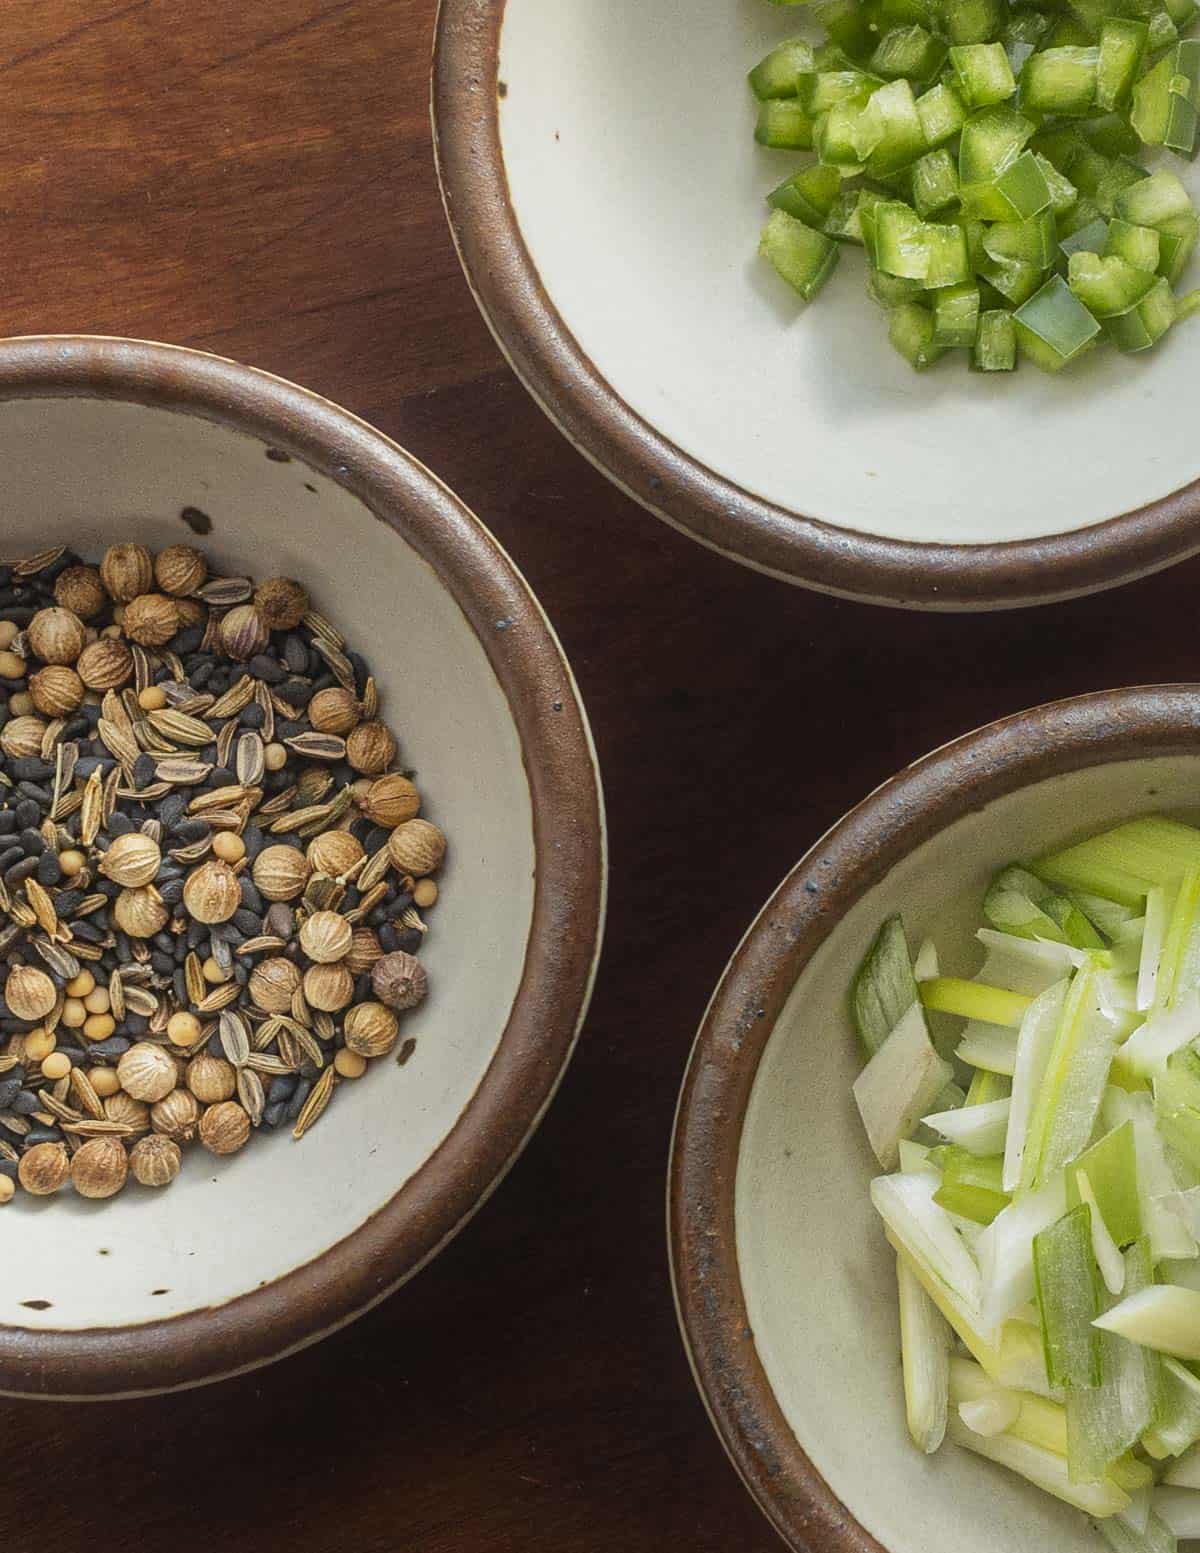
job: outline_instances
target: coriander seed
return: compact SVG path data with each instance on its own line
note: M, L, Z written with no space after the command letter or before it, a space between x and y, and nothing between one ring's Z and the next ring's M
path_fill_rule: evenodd
M76 1191L85 1198L102 1199L113 1196L123 1188L127 1179L128 1163L125 1148L116 1137L99 1137L86 1142L75 1154L70 1163L70 1176Z
M199 1138L202 1145L213 1154L221 1156L232 1154L239 1151L249 1139L251 1124L248 1113L235 1101L225 1101L209 1107L203 1112L199 1125Z
M127 602L150 589L153 579L153 568L150 552L140 544L126 542L109 547L101 561L99 571L100 577L111 598L119 603Z
M188 1065L186 1079L187 1088L203 1106L230 1099L236 1091L236 1071L231 1064L224 1059L205 1053L194 1058Z
M55 581L54 596L58 604L85 622L99 614L107 605L108 597L98 571L90 566L77 565L66 568Z
M117 1066L117 1073L125 1093L135 1100L151 1103L161 1100L176 1087L177 1073L173 1059L163 1048L147 1042L139 1042L130 1048L120 1059Z
M300 946L310 959L319 963L332 963L342 960L349 951L352 940L352 928L345 918L333 911L318 911L306 920L300 931Z
M85 628L81 619L72 611L59 607L49 607L36 612L26 632L31 652L46 665L69 666L76 662L85 645Z
M145 1187L160 1188L169 1185L178 1175L181 1167L182 1157L178 1144L166 1135L152 1134L137 1141L129 1153L129 1167L137 1182Z
M70 1173L70 1163L65 1144L48 1142L35 1145L22 1155L18 1167L18 1179L24 1190L35 1196L54 1195L66 1182Z
M363 1057L376 1057L386 1054L395 1043L399 1027L395 1014L381 1002L363 1002L349 1009L344 1021L346 1047Z

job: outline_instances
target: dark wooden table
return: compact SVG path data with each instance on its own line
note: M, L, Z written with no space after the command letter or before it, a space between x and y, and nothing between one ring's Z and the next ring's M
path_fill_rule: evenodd
M289 1361L240 1380L173 1397L85 1408L0 1403L0 1547L7 1553L114 1553L125 1549L236 1553L538 1553L767 1553L777 1545L725 1461L695 1393L677 1336L664 1249L664 1174L676 1089L705 1000L744 926L793 860L833 819L901 764L966 728L1031 703L1092 688L1194 675L1195 563L1115 594L1016 616L919 617L839 603L753 576L675 536L616 492L558 437L502 363L462 281L444 224L430 154L427 83L433 0L7 0L0 54L4 328L11 333L78 330L152 337L214 350L298 380L356 411L412 449L464 497L517 558L561 634L592 718L608 793L613 874L607 947L587 1029L560 1095L519 1166L468 1230L413 1283L351 1329Z

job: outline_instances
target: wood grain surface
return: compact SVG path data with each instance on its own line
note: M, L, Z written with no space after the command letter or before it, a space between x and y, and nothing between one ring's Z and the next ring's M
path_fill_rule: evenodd
M412 1284L341 1335L265 1372L181 1396L93 1407L0 1403L0 1547L15 1553L104 1553L165 1547L176 1553L517 1553L767 1553L778 1545L724 1460L694 1389L676 1332L664 1247L664 1173L675 1098L692 1036L715 980L749 919L797 855L837 816L899 765L971 726L1025 705L1087 689L1196 675L1194 563L1117 593L1017 616L919 617L835 602L749 574L677 537L617 493L557 435L503 365L462 281L443 221L430 155L427 88L433 0L8 0L0 52L4 329L11 333L79 330L147 336L214 350L292 378L355 410L414 451L472 504L522 566L566 644L593 722L608 794L613 872L607 948L586 1033L559 1097L521 1163L467 1231Z

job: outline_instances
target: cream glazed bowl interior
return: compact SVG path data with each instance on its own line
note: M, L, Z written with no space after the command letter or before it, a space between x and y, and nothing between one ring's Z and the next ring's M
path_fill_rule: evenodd
M0 1214L0 1393L61 1398L120 1396L191 1385L262 1364L330 1332L379 1300L431 1258L490 1194L542 1116L569 1058L585 1011L599 947L604 901L604 825L599 778L584 712L558 641L522 577L477 519L415 459L343 410L269 375L195 352L132 341L63 337L0 342L0 553L11 560L62 542L93 559L115 540L200 543L221 572L296 576L369 659L380 685L382 709L451 847L425 952L431 995L405 1026L418 1045L405 1066L382 1060L297 1145L287 1132L256 1140L234 1159L214 1160L194 1145L175 1184L158 1194L132 1185L109 1203L90 1203L68 1191L42 1202L21 1193Z
M850 1092L861 1065L847 1009L848 982L881 920L900 911L914 943L932 934L947 974L973 974L979 950L970 938L985 887L1000 866L1131 816L1163 810L1193 820L1200 809L1200 684L1103 692L1036 708L966 735L893 777L832 828L789 874L748 931L718 985L693 1049L679 1104L670 1173L669 1210L673 1278L685 1346L715 1427L748 1488L791 1548L829 1553L1011 1553L1017 1548L1053 1547L1057 1553L1096 1553L1104 1544L1082 1515L1004 1471L949 1444L928 1458L912 1447L905 1425L893 1257L868 1198L868 1183L878 1172Z
M804 30L804 8L752 0L557 0L441 0L434 68L435 144L447 214L470 285L502 349L540 405L584 454L643 505L705 545L786 580L872 601L928 608L1007 607L1081 594L1154 571L1200 549L1200 447L1190 423L1200 332L1182 328L1142 359L1105 352L1056 378L1025 365L1013 375L969 373L962 351L918 375L889 347L884 314L866 299L862 253L850 248L821 296L806 309L755 254L768 191L811 156L757 147L747 72L777 40ZM1198 192L1200 171L1174 158L1171 166Z

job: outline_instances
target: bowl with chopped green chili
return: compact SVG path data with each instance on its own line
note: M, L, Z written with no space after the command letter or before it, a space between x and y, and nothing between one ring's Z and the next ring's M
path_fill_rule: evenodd
M1200 540L1200 457L1188 418L1200 333L1189 319L1197 300L1199 41L1190 0L1014 7L1005 0L724 0L604 9L569 0L548 19L532 0L442 0L434 68L435 139L447 216L474 294L508 359L544 409L581 451L655 515L720 553L787 581L883 604L940 609L1001 608L1061 599L1138 577L1194 553Z
M958 738L888 780L813 845L767 903L731 959L704 1018L681 1092L670 1171L670 1248L681 1327L699 1387L734 1466L789 1546L858 1553L952 1546L987 1553L1044 1545L1075 1552L1170 1553L1200 1527L1200 812L1200 686L1180 685L1102 692L1036 708Z
M598 956L605 878L603 803L585 715L555 636L520 574L480 522L414 458L343 410L278 378L198 352L128 340L57 337L0 342L0 442L13 452L0 518L0 1394L52 1398L119 1397L195 1385L266 1363L327 1334L397 1288L462 1227L498 1183L544 1113L574 1047Z

